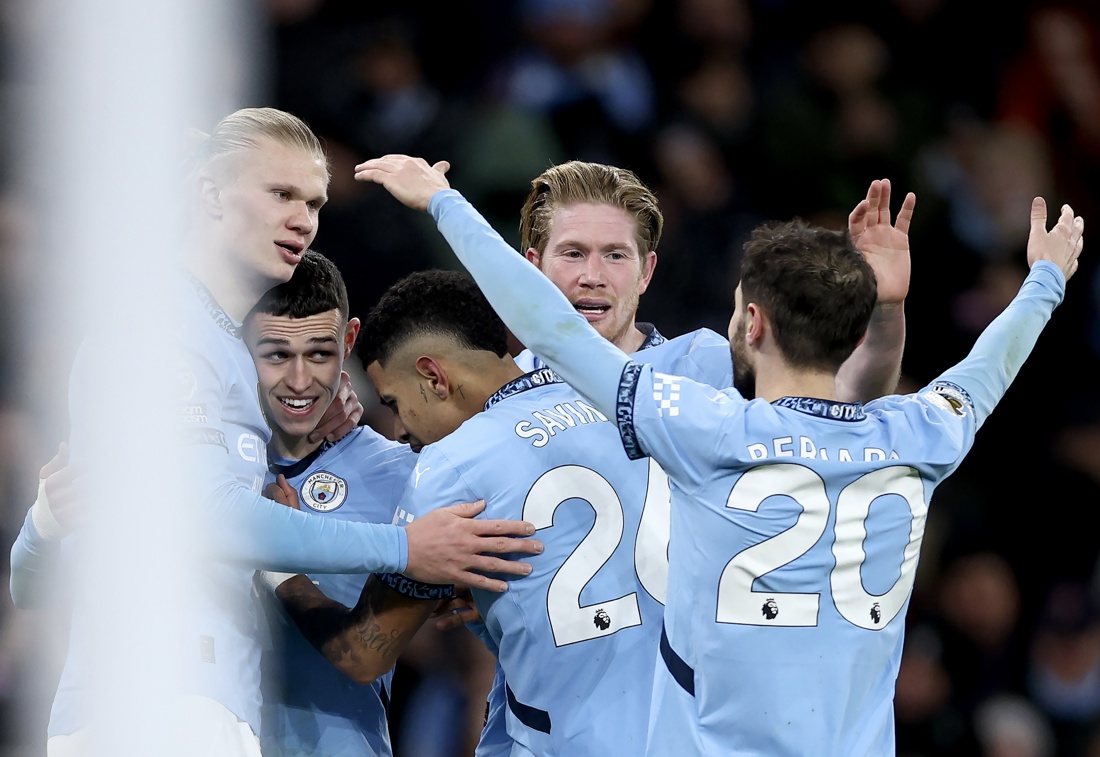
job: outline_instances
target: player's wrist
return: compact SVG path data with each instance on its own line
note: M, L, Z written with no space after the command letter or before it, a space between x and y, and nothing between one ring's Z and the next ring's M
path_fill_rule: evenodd
M65 530L52 511L49 505L45 484L45 480L40 478L37 497L31 508L31 521L41 537L46 540L57 540L65 536Z

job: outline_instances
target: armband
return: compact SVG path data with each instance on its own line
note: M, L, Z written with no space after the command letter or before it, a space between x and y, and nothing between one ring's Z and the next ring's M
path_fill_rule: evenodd
M454 589L453 585L430 584L414 580L398 573L386 573L384 574L376 574L379 580L401 595L415 599L428 600L442 600L454 598Z

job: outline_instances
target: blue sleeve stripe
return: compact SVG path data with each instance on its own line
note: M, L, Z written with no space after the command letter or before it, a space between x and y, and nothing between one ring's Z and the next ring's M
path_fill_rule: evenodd
M616 422L624 448L629 459L633 460L642 458L646 456L639 443L636 429L633 422L634 404L642 365L631 361L627 363L623 370L617 393L616 408Z

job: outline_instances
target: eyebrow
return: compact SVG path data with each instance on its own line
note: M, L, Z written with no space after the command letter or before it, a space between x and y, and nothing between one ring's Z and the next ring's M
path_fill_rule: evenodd
M286 345L290 343L289 339L283 337L265 336L258 339L257 346L270 344L273 345ZM329 344L336 343L339 341L334 337L327 336L323 337L311 337L308 341L309 344Z
M565 239L548 250L558 251L576 248L586 250L594 249L599 252L612 251L627 253L632 254L638 254L629 246L622 246L617 243L613 243L601 245L593 245L573 239Z

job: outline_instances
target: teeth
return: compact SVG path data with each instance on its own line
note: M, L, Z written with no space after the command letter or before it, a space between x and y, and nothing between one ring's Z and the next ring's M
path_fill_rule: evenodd
M294 409L304 409L309 407L316 401L312 399L298 399L284 398L280 401L285 405Z

